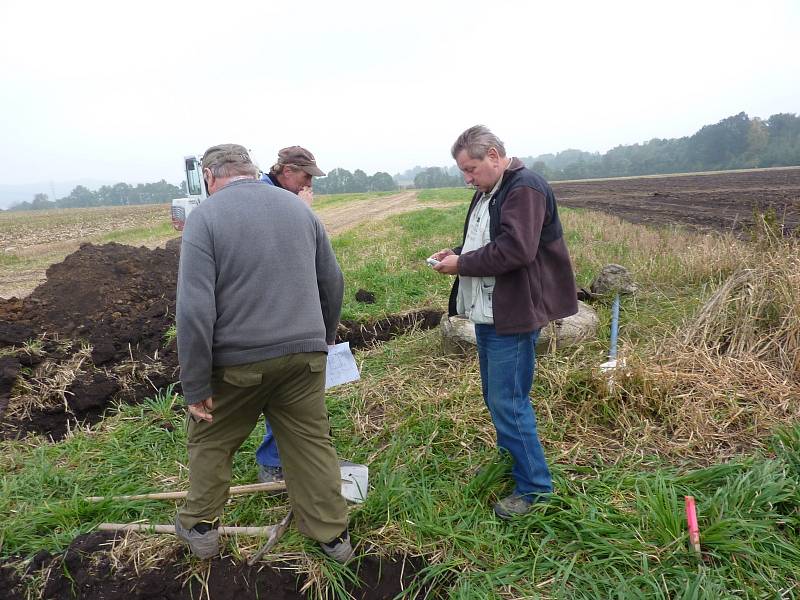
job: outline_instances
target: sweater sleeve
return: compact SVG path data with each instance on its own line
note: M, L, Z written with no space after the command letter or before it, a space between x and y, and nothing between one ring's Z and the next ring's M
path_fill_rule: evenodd
M178 277L176 311L177 343L183 393L187 404L198 403L211 396L212 345L216 318L215 287L216 271L214 259L210 249L210 238L204 221L200 219L189 219L181 245Z
M317 234L316 263L317 284L318 288L321 308L326 331L326 343L330 345L334 343L341 313L344 289L343 276L328 238L323 225L317 219L316 224Z
M537 253L542 229L546 214L546 200L543 194L530 187L521 186L510 191L503 202L500 219L500 231L494 240L478 249L459 255L458 270L460 275L479 277L500 275L520 268L534 261Z

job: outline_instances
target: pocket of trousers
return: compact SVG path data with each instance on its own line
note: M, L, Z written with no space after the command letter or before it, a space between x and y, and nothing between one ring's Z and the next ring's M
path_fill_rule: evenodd
M313 373L318 373L324 371L326 367L327 359L327 355L323 354L320 356L316 356L310 359L308 364L309 366L309 370Z
M263 375L262 373L250 371L240 367L232 367L224 369L222 378L224 382L237 387L253 387L261 384Z

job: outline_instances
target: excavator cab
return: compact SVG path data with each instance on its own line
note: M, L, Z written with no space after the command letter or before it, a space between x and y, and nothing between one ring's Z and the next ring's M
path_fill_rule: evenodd
M184 157L185 180L187 193L187 197L172 200L171 213L171 218L173 226L176 230L182 231L186 221L192 209L197 206L208 197L208 193L205 181L202 174L202 165L199 157L192 155Z

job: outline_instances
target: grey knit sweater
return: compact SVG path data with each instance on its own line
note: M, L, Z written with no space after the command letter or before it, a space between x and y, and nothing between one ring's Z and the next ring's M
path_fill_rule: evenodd
M323 226L311 210L295 194L251 179L233 181L192 211L183 232L178 278L176 314L178 352L184 396L188 404L200 402L212 395L210 380L212 367L244 364L293 353L323 351L334 342L343 296L343 277Z

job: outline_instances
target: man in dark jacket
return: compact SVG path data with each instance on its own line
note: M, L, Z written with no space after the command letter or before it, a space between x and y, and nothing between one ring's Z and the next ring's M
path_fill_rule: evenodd
M276 164L272 166L269 172L261 176L260 180L266 184L284 189L295 194L309 206L313 203L313 187L312 177L326 175L317 165L313 154L308 150L299 146L292 146L279 150ZM265 418L265 433L262 442L256 452L256 461L259 466L258 481L265 483L284 481L284 476L277 444L269 423Z
M535 412L529 399L535 368L535 345L541 328L551 321L577 313L576 285L558 214L555 196L545 180L525 167L517 158L507 158L503 143L485 126L475 126L462 133L452 147L452 154L467 183L477 188L466 217L463 246L438 251L431 258L439 262L433 266L439 273L458 275L451 294L449 310L451 315L464 314L475 324L483 396L496 429L498 446L508 452L513 460L512 475L516 484L514 492L494 505L494 512L503 519L527 513L534 502L544 499L552 490L552 480L537 432Z
M279 150L277 163L272 166L269 172L262 175L261 181L287 190L297 195L310 207L313 202L313 188L312 178L326 175L317 165L313 154L305 148L298 146L292 146Z

